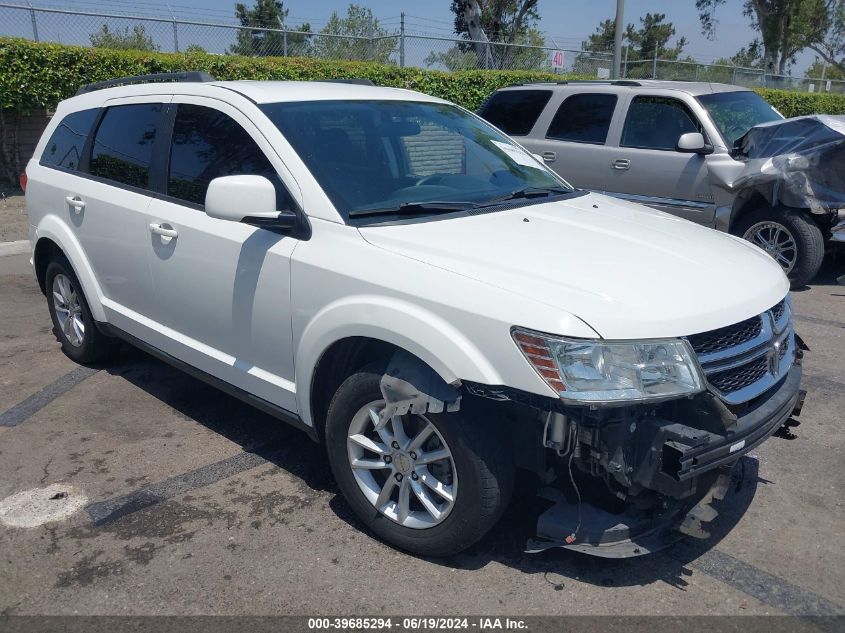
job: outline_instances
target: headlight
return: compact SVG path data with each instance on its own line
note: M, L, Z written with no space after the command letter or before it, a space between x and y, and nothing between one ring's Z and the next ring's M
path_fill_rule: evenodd
M511 335L529 362L552 389L559 393L561 398L583 404L657 400L693 394L702 391L704 383L692 351L684 340L676 339L632 341L621 342L593 340L564 339L540 333L514 328Z

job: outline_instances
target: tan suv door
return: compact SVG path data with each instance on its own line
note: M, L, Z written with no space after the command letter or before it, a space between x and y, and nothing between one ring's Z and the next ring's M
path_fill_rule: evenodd
M686 132L701 132L708 141L706 133L694 114L679 98L641 94L631 97L619 140L605 167L607 176L603 190L616 196L642 203L696 222L711 225L714 219L715 206L708 176L707 157L699 154L682 153L676 150L678 138Z
M618 108L622 98L615 93L598 87L582 93L565 92L562 101L557 94L538 121L531 136L519 140L531 151L542 156L546 164L575 187L596 190L605 190L608 177L607 168L611 155L607 144L619 122Z

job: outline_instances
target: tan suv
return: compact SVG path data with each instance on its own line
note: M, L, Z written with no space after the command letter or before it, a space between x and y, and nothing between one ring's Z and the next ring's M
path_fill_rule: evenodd
M845 219L837 215L845 205L845 176L834 172L834 164L841 165L845 154L842 117L819 118L786 119L756 93L740 87L722 84L662 81L577 81L516 85L494 92L484 103L478 113L543 158L547 165L578 187L634 201L745 238L765 250L780 263L795 288L808 283L818 271L824 255L825 240Z

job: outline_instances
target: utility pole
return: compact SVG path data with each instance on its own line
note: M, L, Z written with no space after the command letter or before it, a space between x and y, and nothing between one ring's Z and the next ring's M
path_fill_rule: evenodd
M399 44L400 62L400 67L405 67L405 13L401 11L400 16L400 40Z
M171 7L167 5L168 10L171 14L173 35L174 47L174 51L178 53L179 52L178 31L177 23L175 15Z
M619 79L621 67L621 53L623 33L624 11L624 0L617 0L615 24L615 32L613 58L613 68L612 79Z
M31 2L28 2L30 9L31 22L32 26L33 36L34 41L39 42L39 36L37 27L36 14L33 6Z

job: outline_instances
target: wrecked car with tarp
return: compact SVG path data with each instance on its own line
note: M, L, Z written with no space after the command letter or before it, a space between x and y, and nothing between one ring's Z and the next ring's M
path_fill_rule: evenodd
M845 242L845 116L810 115L762 124L753 127L736 141L733 156L743 164L726 186L738 192L741 199L755 195L761 196L771 207L783 206L808 212L825 235L836 242ZM771 243L759 243L765 249Z

